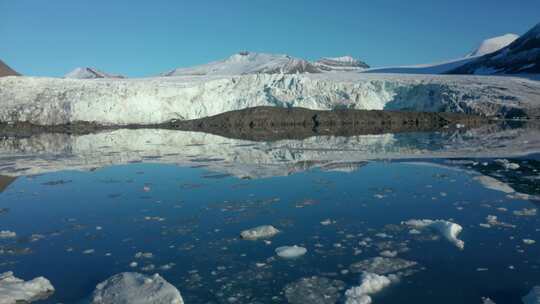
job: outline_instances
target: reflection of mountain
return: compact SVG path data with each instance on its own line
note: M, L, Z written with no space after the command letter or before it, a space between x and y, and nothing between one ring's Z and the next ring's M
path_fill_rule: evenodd
M489 125L484 127L467 131L422 133L410 133L354 136L348 137L322 136L298 140L282 140L271 142L255 142L239 139L231 139L204 133L146 129L134 130L125 129L86 135L52 134L43 134L22 138L7 138L0 140L0 174L15 176L70 169L85 170L113 165L141 162L176 164L188 166L193 165L206 165L209 170L232 174L239 177L263 177L285 175L314 168L325 170L351 171L363 161L375 159L399 159L433 157L457 157L504 156L536 152L540 152L540 132L534 128L506 129L499 126Z
M0 193L4 191L16 178L15 177L5 176L0 175Z

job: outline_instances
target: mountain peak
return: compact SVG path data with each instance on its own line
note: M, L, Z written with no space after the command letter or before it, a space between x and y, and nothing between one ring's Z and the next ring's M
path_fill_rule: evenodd
M125 78L124 76L115 74L111 74L103 72L95 68L91 67L78 67L73 70L65 75L64 78L79 79L87 79L110 78Z
M0 77L7 76L18 76L21 75L12 69L6 64L1 60L0 61Z
M338 57L324 57L318 60L314 63L319 69L326 71L344 71L357 70L361 70L369 68L369 65L348 55Z
M481 56L495 52L509 45L517 39L519 38L519 35L511 33L487 39L481 42L478 48L468 55L466 57L474 57Z

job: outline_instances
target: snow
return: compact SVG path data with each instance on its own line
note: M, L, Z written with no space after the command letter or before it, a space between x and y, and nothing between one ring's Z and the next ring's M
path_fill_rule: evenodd
M238 75L264 73L270 73L268 74L278 73L291 74L309 72L320 72L317 68L307 61L299 58L295 58L288 55L280 54L257 53L251 52L239 52L226 59L192 67L182 68L178 68L162 74L162 76L177 76L210 75Z
M92 304L182 304L184 303L179 291L172 285L160 276L156 274L149 276L137 273L129 272L117 274L98 284L93 294L93 299Z
M73 70L65 75L64 78L79 79L87 79L110 78L125 78L124 76L115 74L111 74L100 71L97 69L89 67L78 67Z
M508 194L510 193L514 193L515 191L512 187L507 184L500 181L492 177L483 175L480 175L473 178L486 188L491 190L503 192Z
M443 74L459 67L465 64L469 63L482 56L499 50L507 46L520 36L513 34L506 34L506 35L495 37L482 41L478 47L471 53L461 58L458 58L435 63L403 66L370 68L364 71L370 73L393 73L416 74Z
M29 122L42 125L63 124L80 121L94 122L107 125L144 124L160 123L174 119L194 119L254 106L299 107L322 110L344 107L371 110L396 110L403 109L423 111L444 111L467 112L489 115L495 115L512 108L527 109L540 106L540 82L523 78L433 75L400 75L335 72L329 73L292 75L266 74L231 76L167 77L139 79L101 79L83 80L25 77L0 77L0 122Z
M394 275L387 275L389 276L379 275L374 273L364 272L361 278L361 283L359 286L353 287L349 289L345 292L346 299L344 304L368 304L372 303L371 295L379 292L393 283L398 281L398 277Z
M449 221L441 220L433 220L427 219L419 220L413 219L401 223L416 229L424 229L429 228L434 230L438 232L457 247L460 249L464 249L464 242L458 238L458 236L464 228L458 224Z
M540 304L540 286L534 286L527 295L522 298L523 303L526 304Z
M275 251L278 256L285 259L292 259L300 257L306 254L307 253L307 249L303 247L295 245L291 246L284 246L276 248Z
M240 235L243 239L250 240L254 240L273 237L275 235L279 233L280 231L274 227L270 225L262 225L264 226L260 226L246 230L242 231Z
M499 36L484 40L481 45L466 57L473 57L482 56L488 54L493 53L509 45L520 37L518 35L511 33Z
M25 281L14 276L12 272L7 272L0 274L0 304L13 304L23 302L33 302L38 300L47 298L55 290L51 283L45 277L38 277L29 281Z

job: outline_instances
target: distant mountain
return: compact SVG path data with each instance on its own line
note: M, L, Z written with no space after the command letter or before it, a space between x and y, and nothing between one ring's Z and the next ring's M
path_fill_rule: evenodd
M302 59L280 54L273 54L246 52L239 52L226 59L188 68L178 68L165 73L161 76L178 76L201 75L233 75L256 74L262 73L267 74L276 74L281 73L285 74L308 73L319 73L322 71L309 61Z
M495 52L507 46L518 38L519 36L512 34L507 34L501 36L495 37L482 41L476 49L463 57L437 63L406 66L386 67L378 68L374 68L364 71L370 73L381 73L426 74L443 74L458 68L473 61L481 56Z
M350 56L344 56L342 57L324 57L314 62L314 65L318 68L323 71L349 71L362 70L370 67L366 63L356 59Z
M451 74L478 74L482 75L497 74L540 73L540 22L524 35L517 39L507 46L495 52L485 55L448 72Z
M0 77L9 76L18 76L21 75L12 69L6 64L1 60L0 61Z
M79 79L87 79L110 78L125 78L124 76L115 74L111 74L100 71L94 68L88 67L78 67L64 76L64 78Z

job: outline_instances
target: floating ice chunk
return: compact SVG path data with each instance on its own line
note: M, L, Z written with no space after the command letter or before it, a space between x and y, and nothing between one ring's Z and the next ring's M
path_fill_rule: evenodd
M138 259L144 258L148 259L153 258L153 254L150 252L137 252L134 257Z
M126 272L117 274L98 284L93 294L93 299L92 304L184 304L183 300L179 291L159 275L147 276L142 274L130 272Z
M536 216L537 212L537 209L533 208L530 209L524 208L525 209L513 211L513 214L517 216Z
M482 304L497 304L494 301L487 297L483 297L482 300Z
M314 304L334 304L339 300L341 291L345 289L345 283L338 280L332 280L322 277L313 276L313 277L302 278L295 282L287 284L284 289L285 296L287 299L288 303L295 304L303 304L307 303Z
M398 258L378 257L374 257L352 264L349 268L352 273L366 272L379 274L381 275L399 271L417 265L416 262Z
M524 244L531 245L536 243L536 241L531 239L524 239L522 240Z
M35 301L44 299L51 295L55 290L50 281L43 277L38 277L26 282L23 280L15 277L12 272L7 272L0 274L0 304L12 304L24 302L25 303L29 303Z
M523 303L526 304L540 304L540 286L536 286L531 289L531 290L527 295L522 298Z
M397 256L397 251L394 251L387 250L380 252L380 255L384 257L392 258Z
M282 258L289 259L296 258L304 255L307 251L307 249L303 247L295 245L291 246L284 246L276 248L275 251L278 256Z
M373 273L365 272L362 275L361 282L360 286L353 287L349 289L345 292L346 299L344 304L368 304L372 303L371 295L375 294L388 286L393 283L399 280L397 276L393 275L386 276Z
M514 193L515 191L512 187L507 184L500 181L492 177L484 175L481 175L473 178L485 187L485 188L510 194L510 193Z
M263 225L257 227L242 231L240 234L243 239L250 240L254 240L266 238L270 238L274 236L280 232L279 230L274 227L270 225Z
M4 230L0 231L0 239L14 238L16 237L16 233L12 231L7 230Z
M498 159L494 161L503 167L508 170L515 170L520 168L520 165L516 163L513 163L509 161L506 159Z
M430 219L416 220L414 219L401 223L416 229L420 229L429 228L434 230L438 232L457 247L460 249L464 249L464 242L458 239L458 235L460 234L463 229L460 225L455 223L443 220L428 220Z

